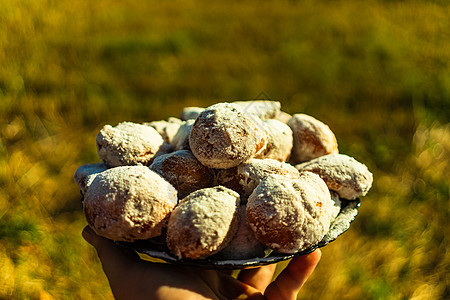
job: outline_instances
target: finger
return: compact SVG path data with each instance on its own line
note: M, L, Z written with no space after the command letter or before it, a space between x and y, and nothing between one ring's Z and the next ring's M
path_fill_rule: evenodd
M257 289L226 274L222 272L218 272L213 270L201 270L200 272L196 272L196 275L200 276L203 280L210 288L213 292L214 290L216 295L219 299L248 299L250 300L265 299L260 290Z
M263 292L271 282L276 268L276 264L272 264L258 268L242 270L238 276L238 280L239 280Z
M122 279L125 271L129 269L135 263L135 259L131 256L127 254L118 246L112 241L108 239L98 236L89 226L86 226L82 233L83 238L96 249L99 258L102 264L103 269L111 284L112 283Z
M317 250L307 255L294 258L280 274L275 281L268 286L265 292L265 296L269 299L295 299L300 289L312 273L320 260L321 252L318 248Z

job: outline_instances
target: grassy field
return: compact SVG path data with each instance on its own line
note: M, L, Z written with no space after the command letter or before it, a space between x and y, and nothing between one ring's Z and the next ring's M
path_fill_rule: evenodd
M327 123L337 136L340 151L367 164L375 179L372 190L363 198L359 216L348 232L323 249L323 257L317 269L300 294L301 299L450 299L450 203L449 199L450 173L450 4L446 1L229 1L222 4L205 1L145 1L12 0L0 2L0 299L111 299L112 295L93 249L79 235L86 223L81 208L79 190L71 177L78 166L99 161L95 147L95 135L103 125L125 121L142 122L178 116L183 106L206 106L219 101L264 97L281 101L283 109L290 113L307 113Z

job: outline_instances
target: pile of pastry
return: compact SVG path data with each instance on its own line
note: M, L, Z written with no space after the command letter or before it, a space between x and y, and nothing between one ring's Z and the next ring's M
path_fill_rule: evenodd
M78 167L74 177L84 197L83 208L88 224L97 234L116 241L133 241L157 238L164 241L169 251L180 259L202 259L213 255L221 259L245 259L263 256L267 250L283 253L296 253L321 242L341 208L341 199L352 200L366 195L372 184L372 175L365 165L346 155L339 153L335 135L325 123L305 114L290 115L280 110L279 101L239 101L218 103L207 108L186 107L178 118L142 123L123 122L115 126L105 125L96 136L98 155L103 162Z

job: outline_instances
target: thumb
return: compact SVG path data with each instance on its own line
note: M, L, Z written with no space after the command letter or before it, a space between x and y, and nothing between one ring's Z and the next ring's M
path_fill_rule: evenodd
M321 251L318 249L307 255L297 257L292 259L288 265L280 274L276 279L276 280L269 285L265 292L265 296L269 299L296 299L298 293L303 285L313 272L321 257Z
M121 247L117 245L112 241L103 237L99 236L87 225L83 230L82 235L84 239L96 249L99 258L102 264L103 269L111 285L112 283L122 280L126 270L128 270L135 264L137 255L138 254L134 253L134 257L125 252Z

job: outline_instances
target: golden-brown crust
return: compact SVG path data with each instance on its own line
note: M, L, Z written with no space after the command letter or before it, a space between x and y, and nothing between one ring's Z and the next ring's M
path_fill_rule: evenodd
M269 134L268 136L268 140L265 148L262 152L255 156L257 158L268 158L277 160L281 162L287 161L291 154L292 149L293 145L293 133L289 126L282 122L274 119L263 120L266 126Z
M333 153L338 153L338 146L336 138L334 134L328 126L322 122L310 116L303 114L294 114L287 124L290 126L293 132L293 146L290 160L292 164L296 164L307 161L325 155Z

